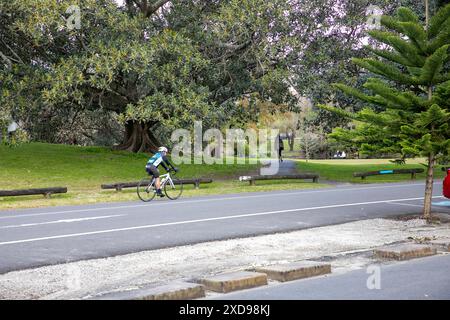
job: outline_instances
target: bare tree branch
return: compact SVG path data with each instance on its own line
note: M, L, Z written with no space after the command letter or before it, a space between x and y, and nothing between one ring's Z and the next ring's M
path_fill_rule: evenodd
M159 0L156 2L148 8L147 7L146 13L146 17L149 17L159 10L159 8L160 8L166 4L167 3L171 1L169 0ZM147 2L146 0L145 2Z
M11 60L0 51L0 56L4 61L8 68L11 69L12 65Z
M10 51L18 60L12 59L13 60L19 63L25 64L18 54L6 43L2 40L2 42Z
M148 18L154 14L162 7L167 3L171 1L172 0L158 0L154 3L153 4L149 3L149 0L126 0L126 4L128 8L128 9L131 13L132 11L133 6L136 6L141 12L143 14Z

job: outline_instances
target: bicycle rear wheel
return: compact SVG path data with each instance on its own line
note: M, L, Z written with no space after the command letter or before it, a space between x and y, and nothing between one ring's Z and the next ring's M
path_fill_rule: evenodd
M173 186L169 180L164 186L164 191L166 195L169 199L174 200L178 199L181 195L183 191L183 186L182 181L176 178L172 177Z
M156 190L153 182L152 179L146 178L144 178L138 183L137 190L138 197L143 201L145 202L149 202L154 199L154 198L156 194Z

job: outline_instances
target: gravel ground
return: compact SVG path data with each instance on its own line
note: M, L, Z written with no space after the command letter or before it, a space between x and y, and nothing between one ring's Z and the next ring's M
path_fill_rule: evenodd
M422 220L397 221L382 219L374 219L285 233L248 238L211 242L159 250L147 251L104 259L97 259L12 272L0 276L0 299L85 299L100 294L125 290L130 290L149 285L163 284L175 280L192 280L208 275L258 266L290 262L307 259L328 259L332 262L333 272L342 272L368 265L371 260L369 255L352 255L351 253L366 251L378 246L410 239L435 238L450 238L450 224L428 225Z

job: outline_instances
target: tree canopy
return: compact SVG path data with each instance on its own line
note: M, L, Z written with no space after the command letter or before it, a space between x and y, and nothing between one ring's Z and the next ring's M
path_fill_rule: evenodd
M434 164L441 159L448 159L450 151L450 8L450 4L443 7L428 21L424 22L409 8L399 8L395 17L385 16L380 20L385 30L373 30L368 33L383 46L369 47L374 57L353 59L354 63L372 74L364 85L364 91L342 84L336 84L337 88L349 95L353 96L369 105L358 113L352 113L335 107L323 105L322 108L355 120L360 123L355 130L337 129L331 136L338 140L360 145L362 152L370 154L383 152L400 154L404 157L426 156L428 170L425 197L424 216L430 218Z
M337 81L353 87L361 87L367 74L350 62L351 57L364 57L369 52L364 46L368 6L377 5L386 13L392 12L400 4L409 6L417 12L422 12L423 2L413 0L386 1L314 0L265 1L259 0L126 0L121 6L114 0L81 0L76 2L51 0L12 0L0 2L0 125L3 129L11 119L17 120L33 139L54 142L75 143L80 140L104 141L96 138L103 130L108 144L120 141L120 148L136 152L152 150L176 127L190 127L194 120L202 120L205 128L211 127L243 126L258 119L258 101L289 107L287 111L299 112L296 98L288 93L291 86L314 103L323 100L358 111L364 106L358 99L333 91L330 84ZM319 110L315 125L321 125L326 133L345 121L342 117ZM251 108L242 108L242 98L250 102ZM432 1L432 8L438 8L444 1ZM74 17L79 12L79 25Z
M157 127L169 129L186 125L197 119L213 123L232 117L234 101L245 94L256 93L264 97L277 80L282 87L281 77L289 50L292 46L284 13L289 8L285 1L268 2L259 0L229 1L128 1L121 8L112 0L79 0L80 15L80 28L70 28L63 18L68 16L66 11L71 1L13 1L1 3L2 24L1 29L5 66L2 70L2 106L5 118L8 111L23 119L35 118L46 112L107 110L117 113L127 127L124 148L134 151L155 147L156 137L150 132ZM283 92L278 92L278 98L282 99Z

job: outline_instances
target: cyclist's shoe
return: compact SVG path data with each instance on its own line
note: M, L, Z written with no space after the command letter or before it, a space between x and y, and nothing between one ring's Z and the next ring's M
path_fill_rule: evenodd
M161 190L157 190L156 193L158 196L162 198L162 197L166 197L165 196L162 192Z

